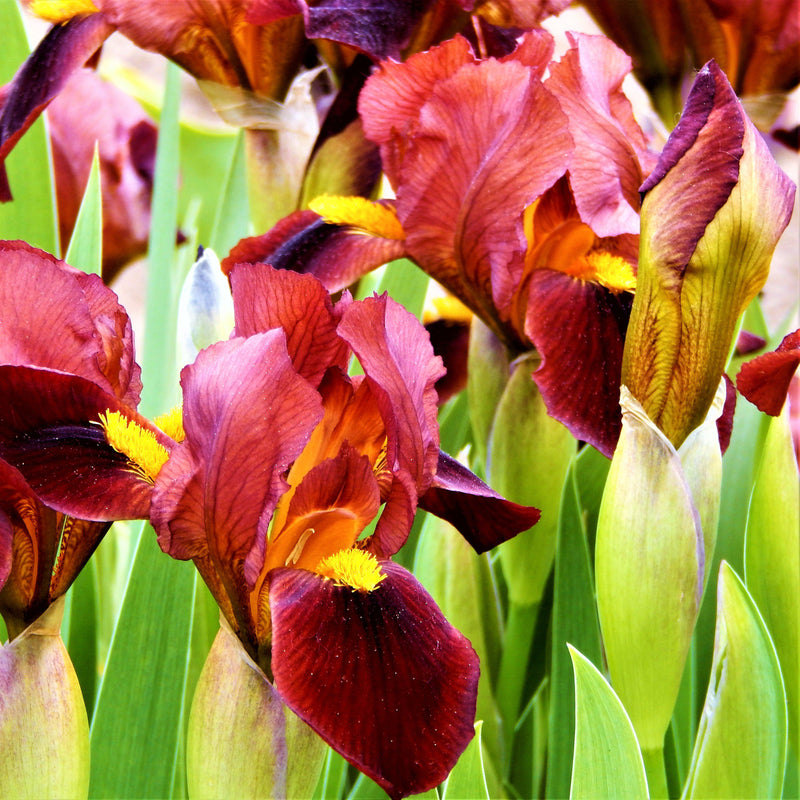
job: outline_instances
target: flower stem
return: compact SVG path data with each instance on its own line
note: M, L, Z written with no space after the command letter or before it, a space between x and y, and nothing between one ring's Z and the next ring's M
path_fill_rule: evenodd
M650 799L655 800L669 797L667 786L663 747L658 749L644 749L642 753L648 784Z

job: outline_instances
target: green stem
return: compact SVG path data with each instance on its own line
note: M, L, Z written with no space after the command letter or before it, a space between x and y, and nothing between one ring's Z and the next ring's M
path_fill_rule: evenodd
M669 797L667 786L666 774L663 748L657 749L643 750L642 753L648 784L650 799L655 800L664 799Z
M506 766L510 765L514 733L520 710L533 638L538 615L539 603L521 605L510 601L503 642L503 646L496 692L497 703L503 722Z

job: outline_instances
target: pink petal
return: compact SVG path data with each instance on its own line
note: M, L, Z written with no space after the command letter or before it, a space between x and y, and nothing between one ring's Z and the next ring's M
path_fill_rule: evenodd
M790 383L800 363L800 330L796 330L785 337L775 351L757 357L742 365L737 377L737 388L746 398L763 412L775 417L781 413L789 388Z

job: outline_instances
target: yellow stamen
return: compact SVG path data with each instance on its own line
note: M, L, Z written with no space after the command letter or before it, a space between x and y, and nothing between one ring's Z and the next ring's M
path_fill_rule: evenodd
M435 297L430 301L432 308L426 307L423 312L423 324L427 324L440 320L465 324L469 324L471 322L473 315L472 311L457 298L451 295Z
M386 576L382 571L378 562L374 555L358 548L352 548L340 551L322 560L316 568L316 572L333 581L338 586L345 586L355 590L366 592L373 591Z
M159 472L168 459L168 451L157 440L154 434L117 412L109 410L104 414L100 414L100 420L106 439L112 448L129 458L132 470L148 482L153 483Z
M614 293L620 293L624 291L633 292L636 286L636 278L631 264L623 258L605 251L593 251L587 255L587 260L592 273L590 279L600 284Z
M100 10L89 0L32 0L29 5L30 11L38 17L53 24L63 24L76 17L96 13Z
M185 438L185 432L183 427L182 406L178 405L166 413L155 418L153 421L164 433L177 442L182 442Z
M383 238L397 240L405 240L405 233L394 211L389 207L373 202L361 197L352 197L321 195L309 202L309 208L322 217L324 221L332 224L352 226L366 233Z

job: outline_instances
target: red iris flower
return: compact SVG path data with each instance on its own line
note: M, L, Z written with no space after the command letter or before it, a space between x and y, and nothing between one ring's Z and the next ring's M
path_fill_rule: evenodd
M605 37L572 36L570 50L557 62L551 62L554 45L549 33L529 32L513 52L502 58L477 59L466 40L458 37L400 64L386 60L368 81L358 101L366 135L380 146L384 169L396 193L396 201L362 214L363 204L348 207L338 199L320 198L311 204L313 211L296 213L262 238L241 243L233 257L311 272L334 291L383 261L405 254L448 289L484 321L515 357L534 347L543 359L534 376L551 415L606 454L612 453L621 425L618 401L622 350L636 272L640 202L638 188L656 160L621 88L631 61ZM394 227L385 219L395 210Z
M434 383L443 371L418 320L385 296L354 303L347 295L335 305L316 278L242 263L231 272L236 318L235 338L208 348L183 373L185 441L176 447L156 481L151 513L163 549L176 557L193 559L241 641L270 677L283 700L327 742L394 797L423 791L442 781L471 737L479 666L469 643L449 624L414 576L388 559L403 545L418 506L451 520L480 551L530 526L539 513L506 502L439 450ZM358 357L365 375L350 378L345 370L352 352ZM373 532L364 532L377 516Z
M426 790L443 780L472 736L479 662L467 640L446 621L434 602L412 575L388 559L405 543L417 507L429 510L453 523L479 552L531 527L539 511L507 502L439 449L435 384L443 370L419 321L386 296L355 303L346 295L335 305L316 278L242 263L231 272L236 318L234 338L206 349L182 374L184 440L177 444L134 410L136 395L121 393L65 363L63 372L23 366L0 366L0 454L20 469L42 498L61 512L99 520L151 516L163 550L180 559L192 558L243 645L268 676L287 705L336 749L395 797ZM365 374L351 378L345 370L354 352ZM48 330L54 343L64 336L51 318ZM57 308L71 307L61 296Z
M96 443L100 428L76 449L75 412L88 401L76 396L81 392L98 400L103 408L125 408L133 417L141 388L140 371L133 358L133 341L128 316L99 278L75 270L46 253L21 242L0 242L0 352L2 437L5 441L0 462L0 610L13 637L44 612L48 605L66 592L101 540L112 516L76 514L62 507L57 511L41 502L38 492L64 482L64 472L47 460L68 461L88 444ZM80 492L103 493L103 480L93 480L93 470L78 458L73 467L86 481ZM25 462L25 478L11 463ZM55 395L49 393L54 381L60 389Z

